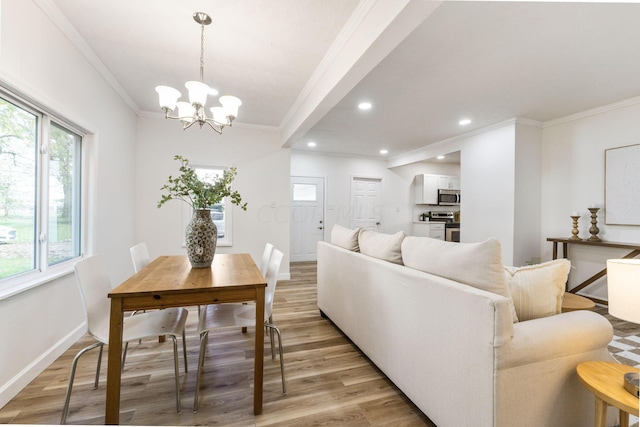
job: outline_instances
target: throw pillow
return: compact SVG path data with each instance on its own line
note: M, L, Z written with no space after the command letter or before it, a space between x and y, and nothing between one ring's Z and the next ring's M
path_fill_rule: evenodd
M422 271L446 278L507 297L510 301L511 313L514 323L518 320L504 272L501 256L501 247L499 241L495 239L491 239L478 243L465 243L449 242L425 237L407 236L402 243L402 257L404 265Z
M537 318L550 316L561 313L562 307L562 302L565 290L565 286L571 265L568 259L559 259L535 265L520 267L505 267L505 275L514 303L516 312L520 321L524 321Z
M367 230L361 229L358 237L360 252L366 255L398 264L402 264L401 245L405 236L404 232L400 231L394 234L386 234L371 230Z
M342 226L336 223L333 228L331 234L331 243L335 245L339 246L345 249L357 252L359 251L358 236L360 228L350 229Z

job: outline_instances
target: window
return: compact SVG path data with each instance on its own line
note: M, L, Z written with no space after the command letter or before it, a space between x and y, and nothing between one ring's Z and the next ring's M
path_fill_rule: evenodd
M24 275L35 275L44 273L53 266L78 257L81 253L80 200L80 172L82 137L68 125L41 110L0 91L0 288L18 277L24 282ZM37 276L28 277L36 281Z
M232 246L232 209L226 209L231 206L226 198L218 204L210 206L212 219L217 228L217 246ZM191 165L200 179L204 181L212 181L222 176L226 167L222 167L195 165ZM185 229L193 215L193 209L189 205L185 203L185 207L183 211L183 229Z

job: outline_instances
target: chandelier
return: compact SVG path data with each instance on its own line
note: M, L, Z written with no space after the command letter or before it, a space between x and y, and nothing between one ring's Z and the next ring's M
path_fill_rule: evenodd
M187 129L197 122L201 128L206 123L220 135L224 126L231 126L233 121L237 116L239 107L242 103L239 98L227 95L219 98L220 106L210 108L211 117L208 117L205 108L208 95L217 95L218 91L210 87L203 82L204 64L204 27L212 22L210 16L202 12L195 12L192 18L201 26L200 75L200 81L189 81L184 84L188 91L189 102L178 101L182 94L178 90L168 86L157 86L155 89L159 96L159 103L161 108L165 113L165 118L178 120L183 124L183 129ZM177 107L177 116L169 115Z

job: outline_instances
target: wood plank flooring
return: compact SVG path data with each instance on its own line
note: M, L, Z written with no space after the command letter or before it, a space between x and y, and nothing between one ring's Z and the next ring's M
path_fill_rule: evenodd
M197 310L191 308L187 326L188 361L189 373L180 375L183 413L177 414L175 410L171 343L151 340L131 344L122 380L121 424L139 425L301 426L435 426L354 346L328 321L320 317L316 303L316 263L293 263L291 267L292 280L279 282L274 305L274 320L283 333L288 394L282 394L278 359L265 358L264 391L264 410L261 416L253 416L253 330L245 334L235 329L213 333L210 337L201 392L199 413L193 414L192 409L199 341L195 333ZM35 424L59 424L72 359L79 350L93 341L85 336L50 366L0 411L0 423ZM94 391L93 384L97 354L95 350L82 357L77 371L68 420L69 424L103 424L104 418L106 367L106 348L99 388ZM639 362L634 354L640 355L640 326L613 318L602 308L596 308L613 323L616 336L609 349L624 363L634 365ZM265 355L269 354L269 340L265 338ZM183 373L184 366L181 358L180 368Z
M274 319L283 336L287 394L283 396L278 359L265 358L263 415L253 416L253 329L244 335L237 329L216 332L210 335L203 376L198 414L192 412L199 341L195 333L197 314L196 308L190 310L187 326L187 337L189 373L183 374L184 364L180 359L183 412L178 415L175 410L171 343L151 340L131 344L122 378L121 424L139 425L301 426L435 426L353 345L328 321L320 317L316 302L316 263L294 263L291 267L292 280L278 283L274 305ZM59 424L72 359L79 350L93 341L85 336L50 366L0 411L0 423L37 424ZM80 359L70 404L68 424L103 424L107 362L105 348L99 389L93 390L97 351L89 352ZM269 339L265 338L265 355L270 354Z

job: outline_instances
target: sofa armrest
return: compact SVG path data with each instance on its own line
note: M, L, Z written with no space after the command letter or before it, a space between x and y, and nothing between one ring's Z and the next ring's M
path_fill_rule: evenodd
M503 369L585 353L600 349L606 348L613 337L613 329L610 323L605 317L590 311L580 310L522 322L513 325L514 331L512 339L505 345L496 349L496 365L498 369Z

